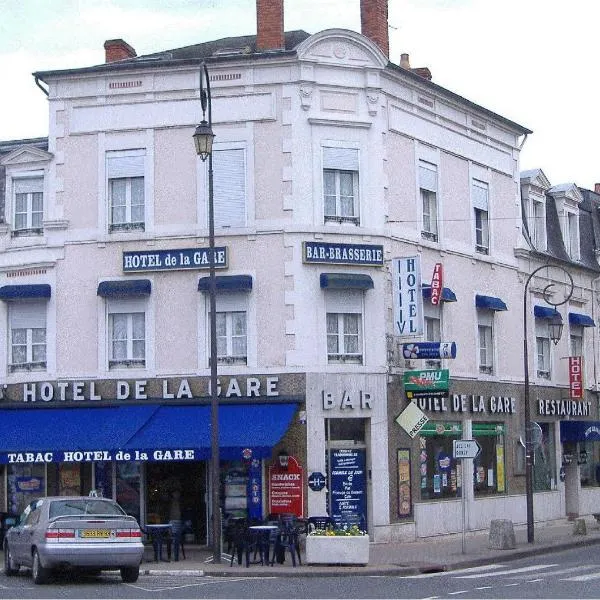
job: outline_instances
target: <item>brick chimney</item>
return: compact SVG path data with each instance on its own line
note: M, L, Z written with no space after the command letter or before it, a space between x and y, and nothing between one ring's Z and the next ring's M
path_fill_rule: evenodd
M388 13L388 0L361 0L360 4L361 16L361 33L378 45L387 58L389 55Z
M281 50L285 48L284 27L284 15L283 4L284 0L256 0L257 22L257 34L256 47L257 51Z
M126 59L136 57L137 55L135 50L128 43L121 39L106 40L104 44L105 54L105 62L108 63Z
M595 185L594 189L595 193L600 194L600 183L595 183Z

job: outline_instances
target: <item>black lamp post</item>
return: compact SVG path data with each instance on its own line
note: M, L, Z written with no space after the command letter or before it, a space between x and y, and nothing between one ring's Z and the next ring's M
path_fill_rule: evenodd
M549 305L554 306L554 313L549 322L549 336L556 346L561 337L563 326L562 319L555 307L566 303L572 295L574 286L570 273L560 266L542 265L534 270L528 277L525 284L523 294L523 339L524 371L524 408L525 430L526 470L526 500L527 522L527 538L529 544L534 542L533 480L533 465L534 451L532 439L532 427L530 401L528 348L527 335L527 292L530 281L540 270L554 267L567 274L570 284L570 289L561 302L551 302L553 283L549 283L543 290L543 298Z
M217 387L217 346L216 323L216 284L214 246L215 248L214 229L213 166L212 146L215 135L212 130L211 98L209 77L206 65L202 63L200 73L200 96L203 116L201 123L197 126L193 137L197 153L203 162L208 158L208 208L210 261L209 266L209 296L210 318L210 359L211 431L211 467L212 531L213 563L221 563L221 526L220 503L220 466L219 443L219 409ZM205 119L208 107L208 121Z

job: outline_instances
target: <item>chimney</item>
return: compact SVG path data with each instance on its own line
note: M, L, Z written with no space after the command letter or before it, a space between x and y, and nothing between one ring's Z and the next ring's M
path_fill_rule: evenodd
M595 183L595 185L594 189L595 193L600 194L600 183Z
M431 70L427 67L418 67L416 68L411 68L410 70L414 73L427 80L431 81L432 77Z
M104 44L105 54L105 63L109 63L130 58L136 57L137 55L135 50L128 43L121 39L106 40Z
M388 0L361 0L360 4L361 16L361 30L362 34L372 40L382 51L389 58L388 12Z
M283 0L256 0L257 22L257 32L256 47L257 51L281 50L285 48Z
M409 54L407 53L402 53L401 56L400 63L400 67L410 70L412 68L410 67Z

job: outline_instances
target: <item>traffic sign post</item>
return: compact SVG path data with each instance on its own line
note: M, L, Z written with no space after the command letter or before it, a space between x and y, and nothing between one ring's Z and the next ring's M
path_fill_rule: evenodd
M465 554L466 552L465 529L466 516L466 489L465 464L463 459L474 459L478 457L481 452L481 447L476 440L453 440L453 458L461 461L461 473L462 487L461 491L462 509L462 553ZM471 477L468 481L472 481Z

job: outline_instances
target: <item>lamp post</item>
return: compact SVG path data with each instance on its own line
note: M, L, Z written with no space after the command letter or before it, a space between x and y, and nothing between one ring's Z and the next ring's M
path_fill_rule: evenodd
M533 466L534 450L532 440L532 424L531 420L528 349L527 334L527 292L530 281L540 270L554 267L566 273L570 283L570 288L564 299L559 302L551 301L553 282L549 283L542 291L545 302L554 307L554 313L550 320L549 327L549 336L556 346L561 337L563 325L561 316L556 309L557 306L564 304L569 300L573 292L573 280L569 272L559 266L546 264L535 269L528 277L525 283L523 294L523 345L524 367L524 408L525 430L526 472L526 500L527 522L527 538L529 544L534 542L533 480Z
M206 64L202 63L200 71L200 96L202 111L202 121L196 128L193 137L197 154L204 163L208 158L208 211L209 233L209 297L210 319L210 370L211 420L211 478L212 530L213 564L221 563L221 536L220 491L219 418L219 410L217 386L217 347L216 324L216 282L214 249L215 245L214 232L213 164L212 146L215 135L212 130L212 118L210 84ZM205 118L208 113L208 122Z

